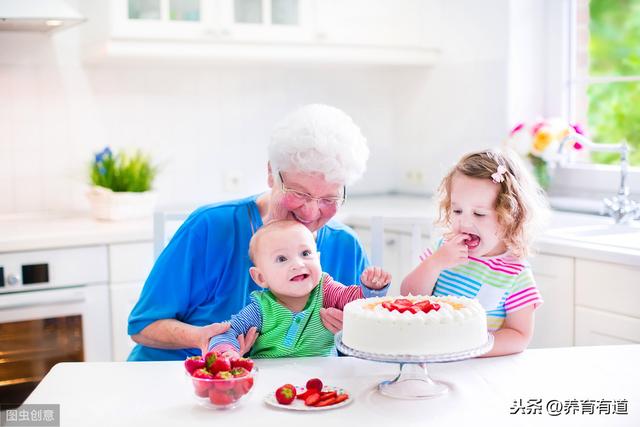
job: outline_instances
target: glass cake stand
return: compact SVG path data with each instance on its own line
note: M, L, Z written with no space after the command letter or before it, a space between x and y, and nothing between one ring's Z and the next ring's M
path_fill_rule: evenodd
M433 380L429 375L427 369L427 363L437 363L458 361L476 357L486 353L493 347L493 335L489 333L487 342L480 347L467 351L443 354L414 356L410 355L388 355L358 351L347 346L342 343L342 330L335 335L335 343L338 350L344 354L371 361L399 364L399 373L395 378L381 382L378 386L380 393L387 396L400 399L429 399L444 395L449 392L449 387L446 383Z

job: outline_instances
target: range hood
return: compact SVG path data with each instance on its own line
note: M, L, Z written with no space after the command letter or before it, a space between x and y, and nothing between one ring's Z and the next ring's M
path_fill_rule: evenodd
M70 6L62 0L0 0L0 30L13 31L31 31L46 32L63 28L67 28L85 21L86 19Z

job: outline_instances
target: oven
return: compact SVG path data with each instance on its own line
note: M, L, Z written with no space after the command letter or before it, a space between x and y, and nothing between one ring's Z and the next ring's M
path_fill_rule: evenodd
M56 363L70 361L107 361L111 359L111 341L110 308L108 285L108 254L106 246L88 246L84 247L5 253L0 253L0 403L17 406L22 403L42 378Z

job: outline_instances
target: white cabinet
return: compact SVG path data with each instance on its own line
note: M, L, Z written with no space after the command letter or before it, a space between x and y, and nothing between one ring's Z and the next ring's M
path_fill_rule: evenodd
M83 27L85 56L88 61L135 58L153 58L234 61L268 61L303 63L347 63L393 65L432 65L439 54L438 26L441 22L440 0L146 0L113 0L109 2L89 2L79 5L89 20ZM103 24L106 16L109 23Z
M536 283L544 302L535 312L535 329L533 338L530 344L530 348L573 346L574 332L574 258L542 254L538 254L530 260Z
M593 345L635 343L640 343L640 268L629 266L586 260L576 259L575 301L576 306L575 327L575 345Z
M114 361L124 361L135 344L127 334L128 317L140 294L145 280L149 273L153 264L153 247L151 242L113 244L109 246L109 261L112 343Z

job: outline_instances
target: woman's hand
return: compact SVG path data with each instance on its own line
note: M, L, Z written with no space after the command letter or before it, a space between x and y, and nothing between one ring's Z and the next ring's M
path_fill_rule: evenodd
M376 290L381 289L391 282L392 275L379 267L367 267L363 272L360 279L362 284L368 288Z
M430 258L432 262L436 263L438 268L441 270L464 264L468 262L468 248L464 242L469 238L469 235L464 233L454 235L443 243L440 247Z
M343 312L336 308L331 307L327 308L320 308L320 316L323 323L326 328L334 334L342 329L343 321Z

